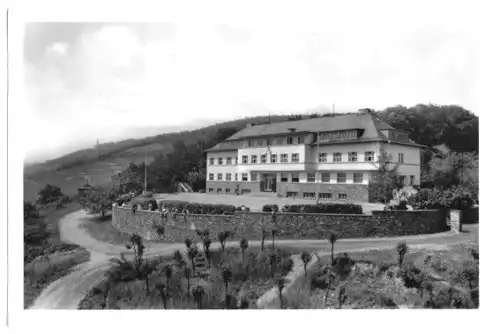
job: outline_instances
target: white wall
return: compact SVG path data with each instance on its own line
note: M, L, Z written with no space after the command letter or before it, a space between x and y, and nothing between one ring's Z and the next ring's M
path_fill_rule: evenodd
M405 183L408 184L410 180L410 175L414 175L415 179L415 184L420 184L420 163L421 153L420 148L403 145L395 144L387 144L387 143L383 145L383 149L391 156L391 161L395 163L390 165L391 167L396 165L394 164L398 162L398 153L403 153L404 157L404 163L400 164L397 170L398 173L405 176Z

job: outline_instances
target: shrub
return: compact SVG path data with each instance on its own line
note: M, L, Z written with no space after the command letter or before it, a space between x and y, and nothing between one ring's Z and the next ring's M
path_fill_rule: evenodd
M388 210L392 211L397 210L408 210L407 203L407 202L403 200L396 204L392 205L388 205L384 207L384 210Z
M361 214L363 213L361 205L354 204L334 203L330 203L326 204L322 204L314 205L310 204L296 205L286 205L282 207L282 212L298 213L314 213L337 214Z
M143 210L149 210L149 206L151 203L152 207L153 212L154 211L158 209L158 204L156 200L152 198L146 198L142 196L139 196L132 199L131 202L132 205L139 205L141 206Z
M144 191L142 194L143 197L146 198L152 198L153 196L153 192L149 191Z
M201 214L224 215L233 215L235 211L237 211L235 206L231 205L215 204L211 204L193 203L182 201L178 201L164 200L159 203L169 210L175 209L179 212L186 210L191 214Z
M266 204L262 207L262 211L265 212L279 211L279 209L278 205L274 204Z
M469 208L474 205L474 200L472 195L468 188L461 186L454 186L448 189L430 188L424 188L408 198L408 204L417 209L456 209L461 210Z

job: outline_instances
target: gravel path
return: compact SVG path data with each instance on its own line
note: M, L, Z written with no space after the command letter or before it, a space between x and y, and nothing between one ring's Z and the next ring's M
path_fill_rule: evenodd
M91 288L103 280L106 272L110 266L110 259L117 256L121 253L130 254L124 246L115 245L96 240L89 235L82 226L88 217L84 211L77 211L63 217L59 222L61 239L66 242L79 245L87 249L91 254L90 261L74 268L70 274L50 284L34 302L33 309L77 309L79 303ZM429 235L383 238L352 239L340 240L335 244L335 252L346 252L370 249L392 248L396 246L399 241L406 240L407 244L419 247L432 247L438 245L471 241L477 238L477 225L464 226L466 233L454 234L449 232ZM313 252L328 253L330 246L327 240L276 240L275 245L290 248L297 248L298 254L303 248ZM146 253L148 257L172 254L176 249L184 250L184 244L169 244L147 243ZM249 241L249 246L260 247L260 240ZM227 242L227 247L239 247L238 241ZM301 272L290 272L290 278L297 277ZM299 264L295 270L303 270Z

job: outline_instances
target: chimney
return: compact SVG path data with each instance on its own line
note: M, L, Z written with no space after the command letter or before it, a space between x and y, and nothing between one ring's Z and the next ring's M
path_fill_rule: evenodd
M254 123L247 123L246 127L249 128L253 127L254 125Z

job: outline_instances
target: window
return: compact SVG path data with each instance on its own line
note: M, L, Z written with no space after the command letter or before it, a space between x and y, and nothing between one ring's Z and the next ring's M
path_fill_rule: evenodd
M327 153L319 153L319 160L317 161L322 162L327 162Z
M293 174L292 172L291 178L291 182L299 182L299 173L295 172Z
M265 154L263 155L261 155L260 162L263 164L267 163L267 155Z
M329 183L330 181L330 172L322 172L321 175L321 181L324 183Z
M232 164L232 158L231 157L227 157L226 160L226 164L228 164L228 165Z
M298 141L298 144L304 144L304 136L299 136L297 137Z
M211 173L209 175L209 180L212 181L214 180L214 175L215 174Z
M292 143L293 145L293 137L287 137L287 144L291 145Z
M238 164L238 158L236 155L235 160L235 164Z
M316 196L317 195L313 192L304 192L303 194L303 198L308 199L314 199Z
M404 154L402 153L398 153L398 162L400 163L404 163Z
M272 154L271 157L271 163L276 163L277 161L277 156L276 154Z
M406 184L405 183L405 177L406 176L403 175L399 176L399 183L402 185Z
M258 139L257 142L257 146L266 146L264 144L264 140L262 139Z
M364 155L364 161L366 161L370 162L374 161L374 152L372 151L366 151Z
M217 193L221 193L222 192L222 188L217 188Z
M298 163L299 161L299 154L297 153L293 153L292 156L292 162Z
M338 200L347 200L347 194L345 193L338 193Z
M337 183L346 183L346 173L337 173Z
M235 173L234 176L235 181L238 181L238 173Z
M209 160L209 164L212 165L214 164L214 158L210 158Z
M218 181L222 181L223 180L222 175L222 173L218 173L217 175L217 179Z
M284 138L282 137L277 137L279 138L275 138L275 141L276 145L282 145L284 141Z
M353 173L353 177L354 183L363 183L363 173Z
M230 188L225 188L225 192L228 193L230 193Z
M223 165L223 158L218 158L218 163L219 165Z
M248 173L242 173L242 181L248 181Z
M415 176L414 175L410 175L410 185L414 185L415 183Z
M257 155L252 155L251 158L251 163L253 164L257 163Z
M332 194L330 193L319 193L319 199L332 199Z
M307 173L307 182L315 182L316 180L315 173Z
M288 173L281 173L281 182L288 182Z
M244 164L248 164L248 157L247 155L243 155L242 158L242 163Z
M338 152L334 152L336 153L333 153L333 161L336 162L341 162L342 160L342 153Z
M349 152L348 155L348 161L351 162L356 162L357 160L357 152Z
M251 174L250 172L251 181L255 181L253 182L257 181L257 173L252 172Z
M226 173L226 181L231 181L231 173Z
M286 197L296 197L298 196L298 192L290 192L290 191L286 193Z
M288 154L280 154L280 163L288 163Z
M210 188L208 189L209 193L212 193L214 190L214 188Z

